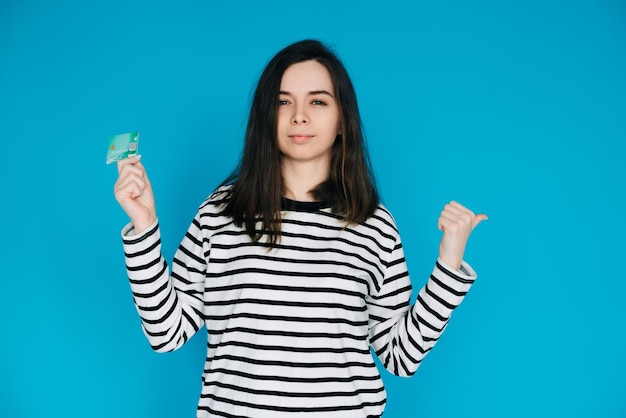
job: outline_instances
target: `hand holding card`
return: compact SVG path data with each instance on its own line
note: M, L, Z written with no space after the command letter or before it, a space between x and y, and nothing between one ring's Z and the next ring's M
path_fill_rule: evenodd
M124 211L129 217L134 227L136 235L140 233L155 223L157 219L154 195L151 184L145 169L140 160L142 156L137 155L117 161L118 177L114 187L114 192L116 199Z
M151 185L144 167L140 161L141 157L138 153L138 132L117 135L110 137L107 153L107 165L117 161L118 177L114 189L116 199L133 224L135 233L139 233L151 226L156 220L156 212L155 201Z

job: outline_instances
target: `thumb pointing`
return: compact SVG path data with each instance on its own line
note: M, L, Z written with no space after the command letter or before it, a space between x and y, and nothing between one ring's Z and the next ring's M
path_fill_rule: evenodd
M481 222L488 219L488 216L484 214L479 214L474 217L472 224L472 230Z

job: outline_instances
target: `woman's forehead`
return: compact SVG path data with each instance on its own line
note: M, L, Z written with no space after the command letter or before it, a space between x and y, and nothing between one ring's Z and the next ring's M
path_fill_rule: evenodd
M314 60L310 60L293 64L286 69L281 79L280 90L288 92L316 91L325 90L333 92L333 82L329 71L324 65Z

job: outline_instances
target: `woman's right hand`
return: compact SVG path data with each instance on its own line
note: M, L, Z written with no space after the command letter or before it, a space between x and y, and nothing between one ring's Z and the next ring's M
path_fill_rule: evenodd
M116 199L122 208L129 217L137 234L145 230L157 220L155 202L152 187L144 167L140 162L141 156L134 156L117 161L118 177L114 187L114 193Z

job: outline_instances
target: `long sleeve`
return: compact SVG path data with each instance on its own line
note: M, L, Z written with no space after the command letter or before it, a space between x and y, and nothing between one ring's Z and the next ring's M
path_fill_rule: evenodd
M431 350L445 329L453 311L461 302L476 278L476 274L470 266L464 262L460 271L454 271L438 260L426 284L419 292L415 303L410 307L411 285L402 247L399 237L386 263L386 268L383 283L379 292L368 299L370 338L370 343L386 368L391 372L400 376L410 376L415 373L425 355Z
M205 248L208 244L203 241L198 216L189 228L174 257L171 276L168 265L161 254L161 240L158 222L139 235L132 235L133 231L132 225L128 225L121 231L128 275L135 304L141 319L144 332L154 350L160 352L172 351L180 347L201 328L203 321L202 313L203 309L204 273L206 269Z

